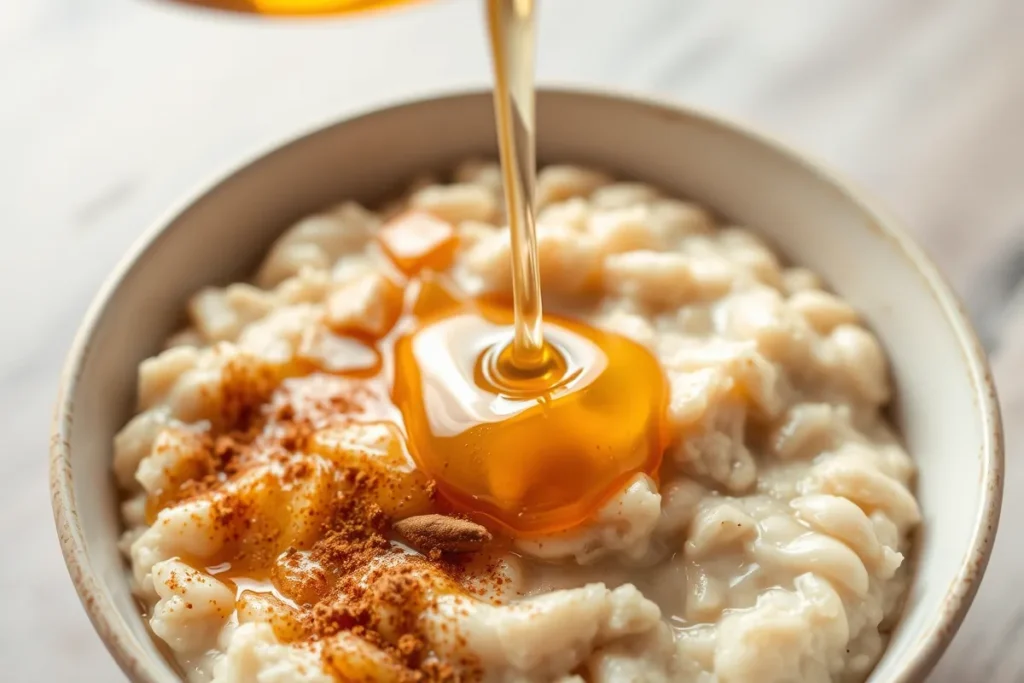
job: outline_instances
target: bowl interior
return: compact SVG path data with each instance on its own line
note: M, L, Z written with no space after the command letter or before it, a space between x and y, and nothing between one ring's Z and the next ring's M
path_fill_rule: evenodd
M1000 463L998 420L984 362L954 300L915 247L879 224L881 219L817 170L767 142L700 115L642 102L602 95L548 91L538 96L539 155L542 160L597 164L624 177L650 181L679 196L691 198L762 234L789 260L816 270L860 311L881 338L892 362L897 393L893 412L920 470L917 492L925 514L915 559L916 576L903 619L871 681L912 680L922 676L955 630L983 569L998 510ZM338 124L289 144L237 172L179 213L164 229L144 241L97 300L73 349L58 410L53 489L60 533L71 571L95 624L122 665L138 681L178 680L150 639L128 587L125 567L116 547L120 527L111 469L111 438L132 414L137 363L158 351L165 337L180 325L184 302L202 285L230 283L249 274L276 235L296 219L346 197L373 203L398 188L417 172L444 168L469 155L496 156L490 93L472 93L405 105Z

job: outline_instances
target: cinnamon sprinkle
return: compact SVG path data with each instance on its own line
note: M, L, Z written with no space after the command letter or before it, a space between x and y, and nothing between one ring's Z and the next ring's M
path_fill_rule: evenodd
M322 456L304 453L317 431L382 414L389 408L386 388L376 379L353 379L325 375L285 378L285 374L240 363L229 372L227 363L221 393L223 412L210 420L210 430L196 436L188 467L169 479L174 486L150 500L155 510L189 500L210 499L217 533L224 539L222 551L197 566L223 566L218 578L265 578L294 608L265 592L259 598L277 605L277 613L290 615L286 629L272 622L279 639L319 650L325 669L341 680L362 680L381 670L400 683L435 683L480 680L480 666L470 654L446 663L432 650L431 639L441 637L457 651L466 645L455 621L440 625L440 634L428 632L421 616L442 595L468 600L485 578L468 582L465 559L429 550L473 550L491 537L484 527L443 516L455 525L435 524L436 529L453 531L448 538L434 539L434 549L420 543L428 557L409 555L389 539L393 523L377 503L389 485L371 468L353 468ZM408 539L418 522L395 525Z

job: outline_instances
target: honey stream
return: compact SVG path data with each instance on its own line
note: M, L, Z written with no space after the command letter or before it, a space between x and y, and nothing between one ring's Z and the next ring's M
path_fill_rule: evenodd
M534 42L534 15L533 0L487 0L487 14L495 79L494 102L503 180L511 238L513 301L515 313L515 334L508 360L510 369L541 374L549 361L550 351L545 349L542 328L543 313L534 209L536 164L535 155L535 113L533 64Z
M602 331L568 317L544 316L534 208L536 179L534 66L535 0L484 0L494 75L494 106L511 249L512 307L468 299L436 277L450 266L459 245L455 227L434 216L411 212L395 218L382 228L377 243L405 278L394 290L418 292L397 319L394 333L373 341L390 375L391 396L400 411L410 452L419 467L437 483L440 494L460 511L483 518L514 536L537 535L570 528L587 520L636 473L656 474L666 442L667 384L657 361L645 347L618 334ZM185 0L192 3L225 9L278 15L343 14L405 3L411 0Z

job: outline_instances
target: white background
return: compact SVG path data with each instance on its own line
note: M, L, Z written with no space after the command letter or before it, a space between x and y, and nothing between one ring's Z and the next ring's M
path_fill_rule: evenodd
M396 99L490 82L478 1L444 0L371 18L311 23L245 21L171 7L151 0L0 0L0 230L6 246L0 250L0 585L0 680L16 682L123 681L80 609L59 554L46 491L47 433L59 366L81 314L104 276L140 231L199 181L255 150L313 124ZM996 554L974 609L933 679L942 683L1023 681L1024 677L1024 551L1014 550L1024 494L1024 476L1016 462L1024 433L1024 227L1024 1L1006 0L541 0L539 79L547 83L610 86L695 104L759 125L838 168L879 196L909 224L967 300L992 351L1008 429L1008 492Z

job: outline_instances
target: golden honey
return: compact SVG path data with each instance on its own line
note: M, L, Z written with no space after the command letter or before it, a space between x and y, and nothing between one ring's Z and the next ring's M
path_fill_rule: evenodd
M455 310L431 321L396 343L393 397L404 418L410 448L419 465L438 482L439 491L460 510L484 515L515 536L529 536L570 528L586 520L637 472L655 473L666 444L665 408L669 389L659 364L646 348L625 337L603 331L566 318L544 317L543 371L523 373L511 362L511 312L482 305Z
M584 522L637 472L656 473L666 442L667 382L656 359L647 349L623 336L598 330L572 319L543 314L534 210L535 173L533 52L534 46L534 0L484 0L495 76L494 104L512 256L512 307L468 301L436 275L450 268L458 251L457 227L424 211L412 211L391 219L379 232L376 244L406 282L367 281L358 286L374 287L379 310L369 312L368 321L357 318L348 303L362 297L338 295L327 304L329 333L307 341L300 355L310 364L331 357L329 372L367 376L386 368L391 375L392 398L401 412L409 452L450 503L469 514L483 515L515 536L534 535L569 528ZM412 0L186 0L192 4L271 15L321 15L350 13L408 3ZM352 346L352 363L334 361L346 344ZM399 316L403 293L407 305Z

